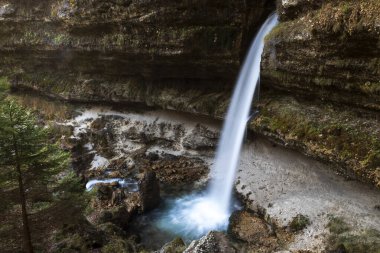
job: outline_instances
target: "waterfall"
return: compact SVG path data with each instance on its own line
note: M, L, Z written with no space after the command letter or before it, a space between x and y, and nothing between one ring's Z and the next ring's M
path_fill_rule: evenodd
M261 56L264 46L264 38L275 26L278 22L278 18L276 14L272 14L265 22L260 29L256 36L247 56L237 82L227 114L223 128L220 142L218 147L213 170L214 177L210 185L209 192L209 197L219 204L220 208L226 213L229 209L232 191L235 179L236 169L242 144L248 117L256 87L260 77L260 70Z
M208 191L200 194L195 194L182 197L168 202L168 210L159 214L159 218L154 222L158 228L166 232L182 236L186 240L195 239L211 230L222 230L226 229L232 209L231 197L241 148L250 110L256 87L259 81L261 56L264 46L264 38L273 28L277 23L277 15L273 14L267 19L258 32L246 58L245 62L239 76L236 86L226 118L212 171L212 179Z

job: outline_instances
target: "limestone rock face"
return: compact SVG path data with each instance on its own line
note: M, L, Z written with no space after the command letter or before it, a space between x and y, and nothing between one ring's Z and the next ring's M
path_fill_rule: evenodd
M277 3L277 11L279 15L281 20L284 21L297 18L301 15L306 11L308 11L312 9L316 9L320 7L322 5L323 1L319 0L278 0Z
M380 186L379 176L380 164L380 141L378 137L380 126L378 119L380 108L380 15L380 2L375 0L363 1L342 1L294 0L277 1L281 23L267 36L262 61L262 86L267 92L261 103L262 107L261 114L252 124L252 128L284 144L300 150L309 155L327 160L335 164L344 175Z
M178 1L158 0L136 1L122 0L114 1L92 0L77 1L60 0L23 1L9 0L0 2L0 76L7 76L15 89L34 90L52 97L74 101L132 103L223 118L229 103L232 88L246 51L257 29L276 5L274 0ZM325 0L277 0L277 10L281 23L267 36L262 61L260 116L249 127L276 141L317 158L328 161L344 175L380 186L380 141L378 136L380 103L380 2L376 0ZM216 138L200 128L194 132L194 138L185 138L184 147L206 151L215 147ZM111 138L99 128L98 138L106 142Z
M183 144L185 147L197 150L203 150L212 149L217 146L219 136L216 132L211 131L203 126L198 125L192 132L192 135L187 136L184 140Z
M24 1L9 0L6 4L0 4L0 50L2 57L0 64L0 74L9 76L16 88L27 88L37 90L54 97L82 101L106 101L137 102L169 108L182 106L190 109L189 100L205 91L219 91L231 88L238 72L240 64L253 36L270 11L274 9L274 0L237 1L233 0L221 1L212 0L202 1L170 1L166 0L130 1L125 0L117 1L90 0L80 1L58 0Z
M380 43L380 18L378 14L380 10L380 2L375 0L365 1L328 1L322 6L321 1L313 0L295 1L283 0L279 6L281 20L287 20L274 29L268 37L262 63L262 81L269 87L340 103L377 110L380 110ZM289 9L295 9L292 13Z

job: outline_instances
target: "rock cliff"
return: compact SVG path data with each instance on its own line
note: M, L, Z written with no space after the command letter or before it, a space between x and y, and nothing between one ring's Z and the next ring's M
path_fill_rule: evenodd
M168 1L164 0L43 0L39 1L23 0L0 0L0 75L9 77L15 89L33 90L51 97L73 101L135 103L223 118L235 79L249 44L258 28L269 13L275 9L276 1L212 0L201 1L193 0ZM277 9L281 22L267 38L262 63L262 88L259 117L249 125L251 129L283 144L332 163L338 170L351 177L380 186L380 49L380 2L376 0L345 1L331 0L277 0Z
M262 111L259 118L250 125L258 131L313 156L332 162L338 166L344 174L380 186L380 60L380 2L375 0L356 1L283 0L277 3L281 23L266 37L266 46L262 61L262 80L267 96L261 101Z
M273 87L295 93L311 95L317 98L351 105L353 106L379 110L380 106L380 18L380 2L375 0L357 1L328 1L284 0L279 2L279 8L280 19L284 21L267 37L267 45L263 60L263 79Z
M51 96L70 100L91 101L140 102L153 106L157 105L163 107L179 109L187 107L195 112L207 103L224 100L217 93L232 87L242 59L253 35L270 11L274 9L274 1L248 1L238 0L221 1L209 0L205 1L129 0L117 0L113 1L95 0L78 1L74 0L14 1L0 1L0 30L1 72L13 80L14 87L35 89ZM215 95L201 97L204 93Z

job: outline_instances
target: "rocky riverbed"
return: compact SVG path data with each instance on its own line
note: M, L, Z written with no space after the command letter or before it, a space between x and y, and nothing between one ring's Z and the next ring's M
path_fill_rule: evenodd
M243 148L236 184L236 191L243 202L243 210L233 214L227 234L219 233L212 233L200 240L187 245L172 235L173 242L162 247L163 253L165 248L176 247L183 250L187 247L187 252L204 252L200 249L209 249L205 252L226 252L249 251L272 252L278 250L288 250L292 252L322 252L336 249L342 245L355 249L359 245L366 245L373 248L379 246L379 233L376 229L380 226L379 191L356 181L351 181L341 176L332 173L328 165L273 143L260 136L249 132ZM137 236L141 236L135 223L132 231L127 228L144 213L149 216L149 210L159 207L168 192L175 190L187 194L200 189L206 185L213 160L214 151L217 144L221 122L213 119L169 111L157 110L115 110L113 107L82 107L76 110L74 118L56 124L58 128L68 128L72 134L63 137L63 143L73 149L75 170L85 181L116 178L132 180L138 187L138 192L129 192L128 188L117 182L99 184L93 188L97 194L91 204L92 211L87 217L90 222L99 225L110 222ZM170 241L170 237L157 238L155 246ZM344 227L343 231L331 229L338 224ZM346 243L347 239L351 241L352 245Z

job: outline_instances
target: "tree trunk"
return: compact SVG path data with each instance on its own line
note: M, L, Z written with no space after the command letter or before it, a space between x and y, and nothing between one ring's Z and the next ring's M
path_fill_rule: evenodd
M17 165L18 179L19 186L20 200L22 208L22 215L23 227L24 247L24 251L27 253L33 253L33 249L29 225L28 216L26 208L26 201L25 194L20 165Z

